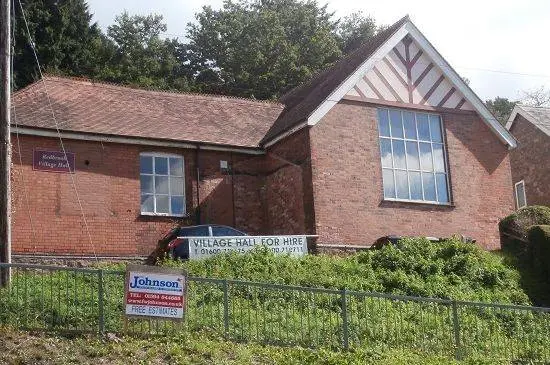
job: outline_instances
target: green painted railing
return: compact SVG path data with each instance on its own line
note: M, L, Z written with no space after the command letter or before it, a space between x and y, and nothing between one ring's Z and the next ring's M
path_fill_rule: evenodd
M125 326L123 311L124 271L21 264L0 264L0 268L12 270L12 284L0 290L0 324L35 330L104 333L127 333L135 335L165 335L180 331L198 331L234 341L248 341L287 346L292 345L338 349L368 348L383 349L397 348L464 359L481 356L514 362L531 360L550 363L550 308L469 302L321 288L316 288L220 279L190 277L188 284L187 310L184 323L179 324L163 320L129 320Z

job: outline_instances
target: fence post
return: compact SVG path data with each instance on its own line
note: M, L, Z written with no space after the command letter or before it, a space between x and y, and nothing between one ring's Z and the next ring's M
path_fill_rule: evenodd
M347 289L343 288L341 291L342 314L342 332L343 348L347 350L349 347L349 341L348 324L347 303Z
M104 306L104 299L103 276L103 270L99 269L101 270L98 270L98 304L99 334L102 335L105 333L105 329Z
M226 341L229 337L229 309L228 288L228 282L226 278L223 282L223 295L224 317L224 332Z
M453 327L455 346L456 348L455 357L457 360L461 360L462 356L461 349L460 328L458 312L458 305L455 299L452 302L453 323Z

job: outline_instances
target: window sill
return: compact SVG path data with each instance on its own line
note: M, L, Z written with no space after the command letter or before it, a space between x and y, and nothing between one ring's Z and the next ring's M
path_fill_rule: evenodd
M387 203L406 204L422 206L440 207L444 208L446 207L450 208L454 208L455 207L454 203L442 203L426 201L409 200L403 199L399 199L383 198L381 203Z
M183 218L188 216L185 213L180 215L164 214L160 213L156 213L140 212L140 216L147 217L151 217L170 218Z

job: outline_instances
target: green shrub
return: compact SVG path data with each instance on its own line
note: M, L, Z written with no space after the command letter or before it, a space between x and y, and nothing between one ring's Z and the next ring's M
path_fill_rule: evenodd
M465 300L528 304L529 300L519 285L519 274L505 265L501 256L486 251L473 244L463 243L456 239L450 239L443 242L432 242L423 238L405 238L396 245L388 245L378 250L365 251L344 257L337 257L326 255L308 255L301 258L274 255L267 250L259 248L246 255L230 254L220 255L204 260L181 262L165 261L164 265L184 267L191 276L224 278L305 286L380 292L403 295L424 296Z
M506 232L514 235L526 240L527 238L529 228L534 225L550 225L550 207L542 206L529 206L520 209L503 219L499 223L499 228L501 232Z
M550 283L550 225L533 225L528 232L528 238L530 243L533 268L537 272L546 280Z

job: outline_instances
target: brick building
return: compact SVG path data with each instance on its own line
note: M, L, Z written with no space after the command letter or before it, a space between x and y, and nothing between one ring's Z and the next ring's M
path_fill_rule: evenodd
M550 108L516 105L510 117L506 126L516 139L518 146L511 154L510 158L516 203L516 207L520 208L527 205L543 205L550 206L550 164L549 160L550 152Z
M498 247L498 221L513 209L509 152L516 142L406 16L328 69L283 96L278 102L266 102L219 96L148 91L69 78L48 77L14 94L14 199L13 244L15 253L91 255L147 255L165 232L177 222L227 224L252 234L317 234L321 245L370 245L381 236L389 234L443 236L459 233L476 238L486 248Z

